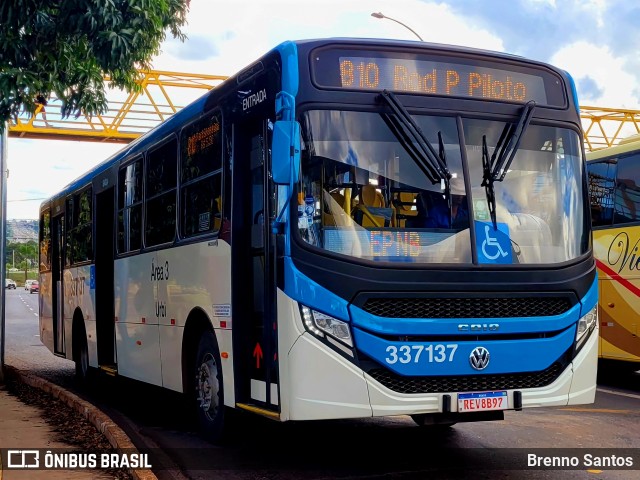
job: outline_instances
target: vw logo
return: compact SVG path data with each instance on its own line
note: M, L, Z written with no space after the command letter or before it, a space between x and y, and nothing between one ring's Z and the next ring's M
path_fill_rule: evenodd
M490 360L490 354L488 350L484 347L477 347L470 353L469 359L471 366L476 370L481 370L485 369L488 365Z

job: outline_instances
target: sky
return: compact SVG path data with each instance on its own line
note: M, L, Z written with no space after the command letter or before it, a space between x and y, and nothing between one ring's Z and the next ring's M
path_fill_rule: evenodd
M580 104L589 106L640 109L640 9L640 3L626 0L252 0L192 0L184 32L188 38L184 43L169 37L162 45L162 53L152 61L153 69L230 76L285 40L327 37L357 37L417 40L413 30L426 42L468 46L514 54L549 63L568 71L576 82ZM41 201L120 149L123 145L67 141L27 140L9 138L8 145L7 219L36 219ZM372 18L371 12L379 12L411 27L407 28L391 20Z

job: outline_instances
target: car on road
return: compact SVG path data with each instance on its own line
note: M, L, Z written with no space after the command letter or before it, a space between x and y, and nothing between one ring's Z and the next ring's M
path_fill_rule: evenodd
M31 283L32 283L37 280L35 280L30 279L25 281L24 288L27 291L29 291Z
M39 282L36 280L32 280L30 284L29 285L29 292L30 294L39 292Z
M10 279L6 278L8 279L5 279L5 288L10 289L16 289L16 283L14 280Z

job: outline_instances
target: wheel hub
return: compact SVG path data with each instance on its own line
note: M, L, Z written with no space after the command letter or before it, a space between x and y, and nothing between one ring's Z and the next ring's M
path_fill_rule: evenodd
M212 417L216 415L218 407L218 395L219 389L217 365L212 355L207 354L204 358L197 372L197 390L199 406L208 416Z

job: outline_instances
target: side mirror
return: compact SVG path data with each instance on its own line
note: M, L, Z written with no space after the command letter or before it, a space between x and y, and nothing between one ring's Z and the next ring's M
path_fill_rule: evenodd
M300 127L299 122L280 120L275 123L274 127L272 145L272 172L274 183L281 185L289 185L299 177L300 161Z

